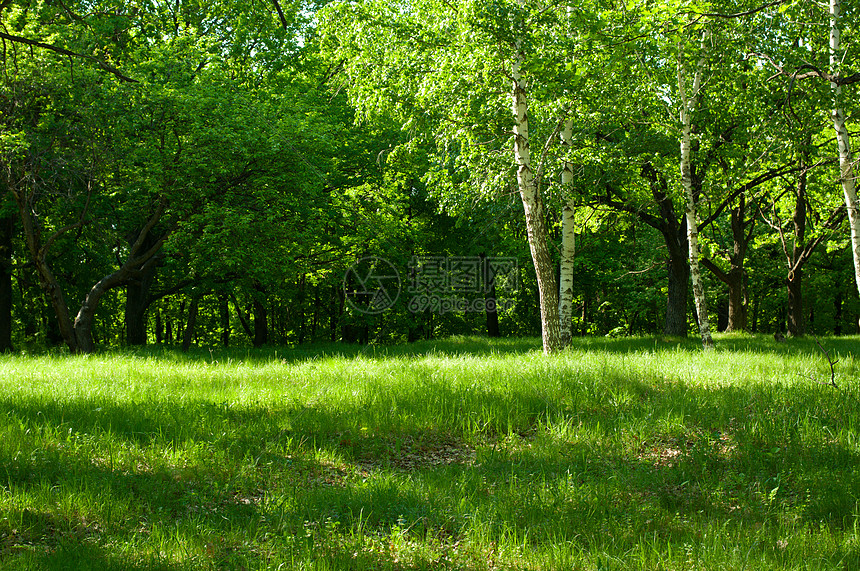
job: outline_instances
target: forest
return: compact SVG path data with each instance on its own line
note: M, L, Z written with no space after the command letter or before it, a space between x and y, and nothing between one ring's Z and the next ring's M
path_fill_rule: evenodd
M63 347L72 353L147 344L241 347L315 342L386 343L466 334L542 336L545 353L565 347L573 336L699 335L707 348L713 330L797 336L857 334L860 314L860 219L855 188L857 44L859 1L831 0L828 5L797 0L656 0L561 2L538 0L376 0L288 3L281 0L1 1L2 73L0 77L0 349ZM395 276L390 288L378 287L378 275Z

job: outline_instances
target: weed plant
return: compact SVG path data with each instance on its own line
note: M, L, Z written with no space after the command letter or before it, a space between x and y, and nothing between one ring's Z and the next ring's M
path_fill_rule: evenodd
M17 355L0 357L0 566L5 569L672 569L860 569L860 472L857 468L860 415L856 337L821 340L836 359L838 390L822 383L830 380L830 366L813 340L776 341L757 336L722 336L716 352L703 353L693 338L576 339L571 349L549 359L540 353L539 341L460 338L390 347L315 346L310 348L181 352L157 348L85 356Z

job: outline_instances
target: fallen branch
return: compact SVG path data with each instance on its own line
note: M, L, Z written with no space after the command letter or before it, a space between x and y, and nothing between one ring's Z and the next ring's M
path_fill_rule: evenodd
M831 373L829 383L821 381L816 381L822 384L827 385L837 389L839 388L835 381L835 370L834 366L840 361L838 359L834 361L829 354L824 348L818 339L819 338L815 338L816 343L821 351L825 356L829 364Z

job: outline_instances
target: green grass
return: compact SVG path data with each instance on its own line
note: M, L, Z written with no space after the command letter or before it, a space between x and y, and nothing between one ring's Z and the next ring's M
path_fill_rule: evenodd
M174 352L155 348L82 357L47 355L0 357L0 569L856 569L860 567L860 384L858 380L858 338L824 339L822 344L837 355L837 390L817 382L830 380L830 367L813 340L774 341L760 336L724 336L713 354L703 354L693 338L577 339L569 352L548 359L539 353L539 341L460 338L395 347L345 347L336 345L294 349Z

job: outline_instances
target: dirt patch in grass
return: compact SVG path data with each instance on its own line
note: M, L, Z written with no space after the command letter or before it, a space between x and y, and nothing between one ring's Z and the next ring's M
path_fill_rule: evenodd
M736 440L731 433L723 432L716 432L711 434L702 434L694 433L685 438L673 437L658 438L643 442L636 457L639 461L650 464L658 468L672 468L687 458L705 454L714 458L729 459L734 456L737 448Z
M394 436L377 439L365 449L359 451L357 461L360 468L369 472L388 467L407 472L437 468L450 465L472 465L476 455L474 447L450 435L431 434L419 436L412 435Z

